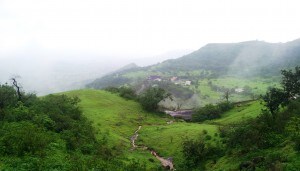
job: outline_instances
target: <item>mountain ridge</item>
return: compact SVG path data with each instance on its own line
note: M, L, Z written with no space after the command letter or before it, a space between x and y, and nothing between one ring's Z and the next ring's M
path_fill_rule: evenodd
M284 43L270 43L263 41L254 40L235 43L210 43L191 53L175 59L169 59L157 64L144 67L138 67L130 68L125 71L123 70L114 72L96 80L88 85L88 87L99 88L103 88L106 86L119 86L125 83L130 84L133 82L131 78L126 78L126 81L120 77L114 77L114 74L125 75L131 72L146 72L150 74L166 75L162 73L169 73L188 72L196 70L204 70L208 72L211 72L210 77L214 78L226 75L230 75L246 77L252 77L261 76L265 77L277 75L280 73L280 69L290 68L300 63L300 39L296 39L292 41ZM121 79L121 84L103 84L108 76L112 79ZM147 79L146 75L143 79Z

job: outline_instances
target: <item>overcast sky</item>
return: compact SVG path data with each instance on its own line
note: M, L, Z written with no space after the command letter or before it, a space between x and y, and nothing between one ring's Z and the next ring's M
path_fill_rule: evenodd
M256 39L271 42L286 42L300 37L300 0L196 0L72 0L0 0L0 51L2 55L22 50L33 51L38 49L49 52L80 53L88 52L92 54L110 55L126 58L130 57L135 58L160 54L179 49L198 49L205 44L215 42L236 42Z
M236 42L252 40L262 40L270 42L285 42L300 38L300 0L294 0L166 0L26 0L0 0L0 83L4 83L14 75L21 75L24 89L43 94L79 88L89 81L93 80L126 64L134 62L140 65L147 65L156 63L165 59L179 57L203 46L208 43L229 42Z

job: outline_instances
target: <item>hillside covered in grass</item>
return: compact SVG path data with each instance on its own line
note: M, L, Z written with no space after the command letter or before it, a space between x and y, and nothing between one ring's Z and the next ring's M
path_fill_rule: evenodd
M188 164L185 152L185 148L183 144L187 142L199 141L205 143L205 149L216 149L206 154L208 158L200 160L200 165L196 167L206 168L205 170L221 170L225 168L228 170L235 170L239 168L241 164L254 158L263 156L264 160L255 167L264 170L269 167L288 168L298 168L296 160L299 156L296 150L294 150L293 140L285 137L278 146L274 144L267 148L257 147L261 150L250 150L246 156L243 152L239 150L245 148L230 144L235 133L231 131L237 130L241 126L246 126L248 122L255 122L259 120L263 117L262 112L263 106L261 101L257 101L238 103L230 110L221 115L221 118L203 122L204 123L191 123L178 119L174 119L164 114L145 112L138 103L131 100L127 100L109 92L96 90L78 90L64 93L70 96L78 96L81 100L80 105L86 117L93 122L96 132L106 132L109 144L120 152L116 157L121 161L128 162L133 159L145 165L146 170L161 169L162 167L159 161L155 159L148 150L140 148L132 150L130 138L140 125L141 127L136 143L139 146L146 146L154 150L161 156L167 158L172 157L174 165L177 170L189 170L195 166ZM271 134L281 136L282 133ZM282 151L289 150L283 155ZM120 113L124 113L123 117ZM250 126L249 130L253 129ZM188 160L194 160L189 158Z
M220 118L202 122L192 123L179 119L175 119L165 114L145 111L140 104L135 101L125 99L113 93L101 90L93 90L89 89L72 91L38 98L25 93L19 101L15 90L8 86L2 86L0 93L12 94L10 101L1 99L1 113L0 142L1 146L0 169L12 170L16 169L45 170L49 169L68 170L88 170L92 169L109 170L164 170L161 161L151 153L153 151L163 159L172 161L176 170L196 170L200 169L209 170L236 170L245 162L251 161L256 157L264 159L254 166L262 170L273 167L293 169L298 167L299 154L295 145L296 129L299 106L296 100L278 115L279 119L273 122L273 126L264 125L265 120L270 120L269 115L263 115L261 109L264 108L260 101L253 101L235 104L233 108L222 114ZM138 129L139 133L135 140L136 147L132 147L132 137ZM260 141L268 143L260 145ZM281 130L287 130L286 135ZM282 125L279 130L278 124Z

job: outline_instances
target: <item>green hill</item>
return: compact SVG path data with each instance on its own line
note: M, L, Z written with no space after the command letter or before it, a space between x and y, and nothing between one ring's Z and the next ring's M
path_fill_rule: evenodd
M71 91L38 98L29 94L24 94L24 99L18 100L13 87L5 85L0 88L2 95L5 91L9 96L0 99L0 124L0 170L88 170L92 169L107 170L163 170L162 165L174 166L177 170L236 170L245 164L263 170L272 168L294 170L299 168L299 132L298 128L299 122L300 100L295 100L289 105L277 114L275 118L268 114L261 114L262 105L257 101L238 103L230 110L222 114L220 118L197 123L187 122L180 119L175 119L163 113L150 113L143 110L138 102L124 99L115 94L101 90L88 89Z
M139 93L148 87L157 85L169 91L175 98L175 103L162 104L167 108L176 108L176 106L182 106L182 108L186 108L200 107L195 105L190 105L195 101L202 106L208 103L215 103L221 100L225 91L230 91L232 97L231 101L238 101L249 100L257 97L261 94L264 94L269 86L278 86L279 81L280 69L285 69L300 65L300 39L294 41L285 43L270 43L259 41L252 41L237 43L219 43L209 44L192 53L176 59L167 60L158 64L146 67L133 67L112 73L98 79L86 86L91 88L100 89L111 86L118 87L124 85L130 85ZM158 80L151 79L151 76L159 77ZM238 89L248 90L241 92L235 91ZM175 77L177 80L170 80ZM187 85L186 81L191 81ZM185 101L190 103L184 103Z

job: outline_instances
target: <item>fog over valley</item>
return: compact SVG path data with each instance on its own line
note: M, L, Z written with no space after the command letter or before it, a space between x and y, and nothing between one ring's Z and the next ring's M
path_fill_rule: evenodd
M40 94L44 94L80 88L93 79L98 78L119 68L130 63L134 63L140 66L152 65L167 59L172 59L180 57L200 48L209 43L226 43L239 42L258 39L270 42L283 42L292 41L300 36L300 27L297 23L299 14L297 8L297 1L290 1L286 3L275 1L271 4L267 2L255 1L242 2L237 0L232 0L228 2L210 1L191 1L187 3L183 1L159 1L147 2L134 0L126 1L99 1L89 0L85 2L78 0L51 1L47 0L42 2L35 0L24 1L18 0L0 0L0 7L0 83L6 83L11 76L19 75L24 89Z
M0 171L42 171L46 170L67 171L95 170L100 171L194 171L198 170L213 171L221 170L232 171L300 171L300 0L117 0L0 0Z

